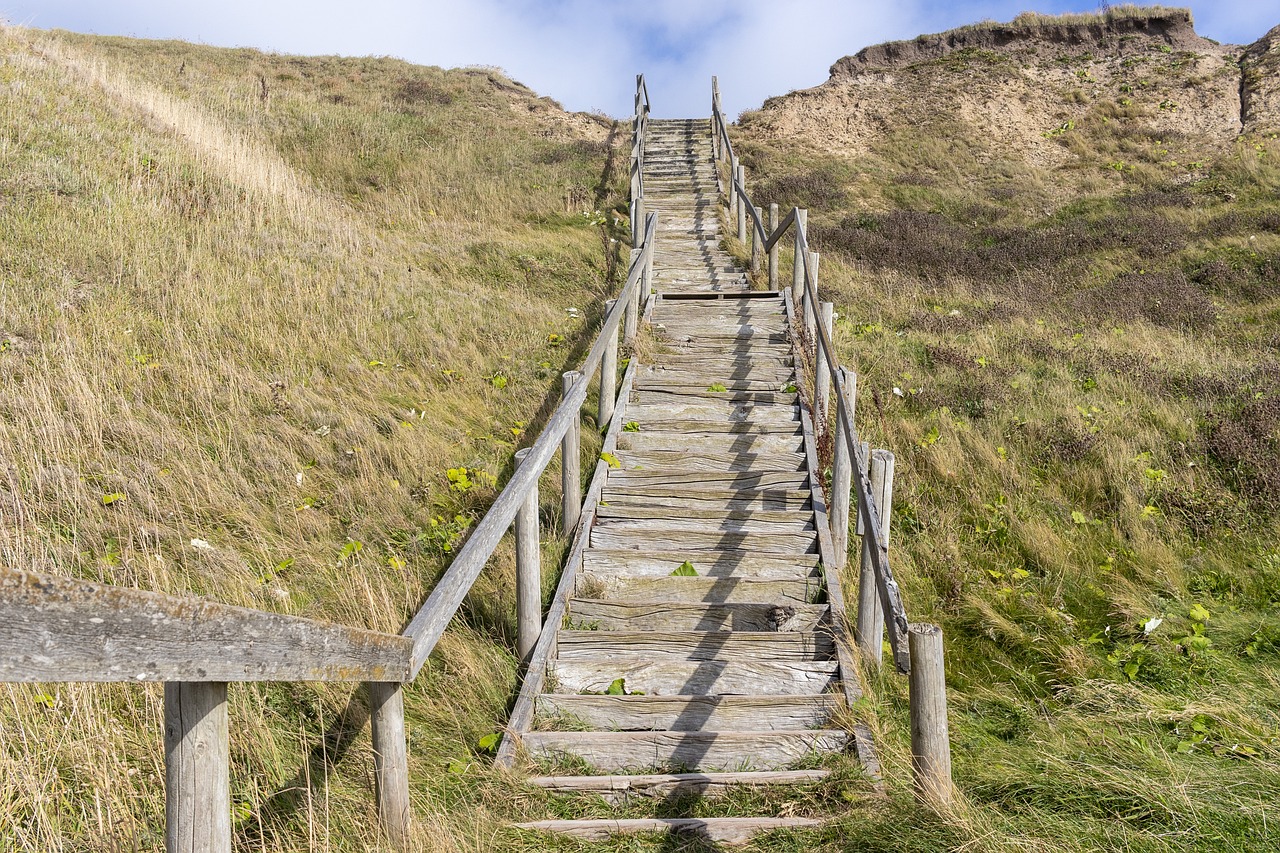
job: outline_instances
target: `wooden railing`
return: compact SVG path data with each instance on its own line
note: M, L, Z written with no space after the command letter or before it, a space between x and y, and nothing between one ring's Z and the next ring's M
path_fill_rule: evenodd
M818 281L819 253L811 250L807 233L807 210L795 207L779 222L779 206L771 203L767 228L761 208L754 205L746 188L745 168L737 159L721 105L718 81L712 77L712 132L720 187L739 241L746 244L750 235L752 273L759 272L762 257L767 256L769 289L782 289L778 272L779 243L789 229L794 233L794 256L790 298L813 386L804 388L816 429L825 429L830 418L835 422L829 526L839 569L847 562L851 503L857 498L856 532L861 536L861 560L855 641L865 660L879 664L886 632L897 672L911 675L912 736L918 786L930 799L949 799L951 787L941 630L935 626L909 623L898 583L893 574L888 550L892 498L893 454L886 450L873 450L859 440L855 419L856 374L841 366L833 342L833 303L820 301ZM830 403L834 389L834 411Z
M650 109L649 95L643 74L638 74L636 79L630 172L630 190L631 196L630 209L633 246L640 246L642 239L642 231L646 213L643 175L645 160L645 151Z
M380 825L393 845L403 847L408 841L410 812L403 687L417 676L507 530L516 529L518 654L526 663L539 641L543 626L539 556L538 483L557 450L562 454L563 527L568 538L575 535L582 511L580 416L593 376L599 371L598 423L609 423L616 406L619 335L630 345L649 297L657 217L651 213L645 220L623 287L607 305L600 332L579 371L564 373L564 397L531 447L517 452L518 468L400 636L209 602L24 571L0 570L0 682L165 682L166 848L171 853L229 853L231 847L227 690L229 681L353 681L366 682L373 742L375 786Z

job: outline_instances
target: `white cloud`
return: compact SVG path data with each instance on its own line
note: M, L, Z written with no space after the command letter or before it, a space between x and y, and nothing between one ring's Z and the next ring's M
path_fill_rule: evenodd
M703 116L709 112L710 75L719 75L726 111L732 115L760 104L766 97L824 82L831 63L871 43L915 36L986 18L1009 20L1026 5L1025 0L906 1L890 4L863 0L651 0L646 5L578 0L437 0L225 0L218 4L191 4L169 0L0 0L0 15L35 26L155 38L170 38L305 54L388 55L445 67L475 64L498 65L520 81L574 109L600 109L617 116L630 114L634 73L645 71L658 116ZM1280 0L1206 0L1192 4L1202 33L1224 41L1249 42L1280 21ZM1059 11L1070 7L1065 0L1050 0L1041 7ZM1098 7L1087 0L1075 8L1085 12Z

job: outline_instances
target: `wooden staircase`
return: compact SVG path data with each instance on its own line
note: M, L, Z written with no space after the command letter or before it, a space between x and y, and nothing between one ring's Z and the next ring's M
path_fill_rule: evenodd
M587 519L586 547L541 679L532 731L515 732L527 757L546 766L588 767L602 775L541 776L532 783L562 793L593 793L612 798L688 792L711 796L731 786L815 784L826 772L812 769L824 756L854 748L875 773L868 735L834 725L833 716L861 695L845 638L843 602L832 562L811 423L799 400L789 298L785 293L752 290L747 275L722 248L721 215L709 120L651 120L644 171L645 200L659 220L649 321L658 351L628 374L614 455L618 460ZM654 819L634 821L551 821L521 825L591 837L626 831L691 830L717 840L740 841L761 829L813 826L814 819L766 817Z

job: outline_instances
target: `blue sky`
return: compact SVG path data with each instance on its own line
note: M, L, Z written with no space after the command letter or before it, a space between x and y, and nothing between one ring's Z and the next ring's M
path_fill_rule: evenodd
M222 46L247 46L285 53L397 56L418 63L443 66L492 65L573 110L600 110L615 116L630 114L635 72L644 71L658 116L703 116L709 112L709 76L719 75L726 113L757 107L766 97L822 83L832 62L867 45L934 32L985 19L1007 21L1026 9L1050 13L1097 10L1097 3L1062 0L865 0L648 0L644 4L614 0L224 0L218 3L183 0L0 0L0 15L14 24L148 38L172 38ZM1199 33L1225 43L1248 44L1280 22L1280 0L1197 0L1191 4Z

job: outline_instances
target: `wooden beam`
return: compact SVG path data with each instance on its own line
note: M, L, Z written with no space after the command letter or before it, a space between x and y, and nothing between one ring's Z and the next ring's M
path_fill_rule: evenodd
M58 682L179 681L186 682L403 680L408 675L410 644L404 637L233 606L197 598L166 595L65 577L0 569L0 682Z
M227 684L223 682L177 682L166 684L164 694L164 739L166 759L165 833L166 853L231 853L231 834L229 782L229 733L227 703Z

